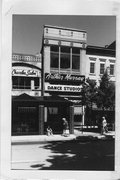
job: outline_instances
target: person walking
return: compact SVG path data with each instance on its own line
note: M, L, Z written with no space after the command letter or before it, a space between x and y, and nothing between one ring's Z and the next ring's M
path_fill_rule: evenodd
M107 122L104 116L102 118L102 123L101 134L107 133L108 132L107 123Z
M68 136L69 134L69 128L68 123L66 119L67 118L62 118L63 124L63 131L62 135L64 136Z

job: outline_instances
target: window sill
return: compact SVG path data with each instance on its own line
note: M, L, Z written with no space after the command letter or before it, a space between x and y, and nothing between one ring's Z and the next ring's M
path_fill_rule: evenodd
M89 75L93 76L97 76L96 75L95 73L89 73Z
M39 89L12 89L12 91L42 91Z
M115 75L108 75L111 77L115 77Z

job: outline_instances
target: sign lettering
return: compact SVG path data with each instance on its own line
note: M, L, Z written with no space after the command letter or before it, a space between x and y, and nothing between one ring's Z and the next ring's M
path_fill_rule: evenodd
M53 91L66 92L81 92L82 86L71 86L67 85L69 86L65 85L55 85L45 84L45 91Z
M28 69L29 70L17 69L13 69L12 71L12 75L15 76L38 76L38 72L34 70Z
M77 75L66 74L52 73L45 73L45 81L48 82L56 82L54 81L62 82L60 81L65 82L72 82L83 83L85 80L85 76Z

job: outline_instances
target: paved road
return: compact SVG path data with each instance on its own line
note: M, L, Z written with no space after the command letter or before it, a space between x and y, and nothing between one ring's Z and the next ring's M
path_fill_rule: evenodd
M105 140L83 141L79 141L73 140L71 141L66 141L68 142L63 141L59 142L49 142L37 144L21 145L12 145L12 169L22 169L43 170L110 170L110 171L114 170L114 140Z

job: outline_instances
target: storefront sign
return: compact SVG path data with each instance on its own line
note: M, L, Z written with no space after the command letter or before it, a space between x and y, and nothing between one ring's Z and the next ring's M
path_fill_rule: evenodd
M48 82L54 82L56 81L59 82L57 81L61 82L59 81L66 82L72 82L83 83L85 80L85 76L77 75L64 74L52 73L45 73L45 81Z
M12 72L12 76L38 76L38 71L31 69L13 69Z
M53 91L66 92L81 92L81 90L82 86L71 86L67 85L69 86L65 85L57 85L45 84L45 91Z

